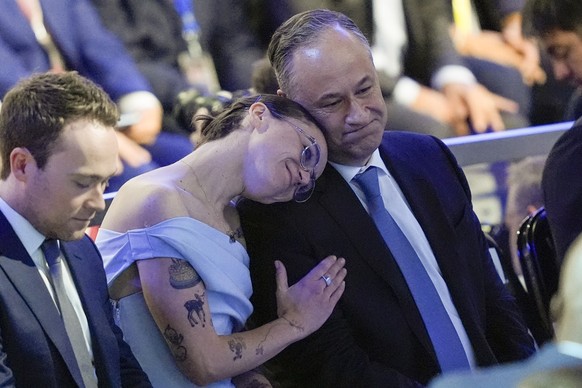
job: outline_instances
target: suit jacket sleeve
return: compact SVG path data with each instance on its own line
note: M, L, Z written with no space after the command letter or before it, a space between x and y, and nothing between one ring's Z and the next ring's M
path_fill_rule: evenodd
M582 231L582 221L580 217L580 209L582 209L582 180L580 176L580 166L582 162L582 118L575 123L573 127L561 136L551 150L544 168L542 180L542 187L546 211L558 258L562 261L569 246Z

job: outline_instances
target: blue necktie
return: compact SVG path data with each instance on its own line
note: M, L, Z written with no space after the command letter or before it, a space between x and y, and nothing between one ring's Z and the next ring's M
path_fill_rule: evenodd
M385 207L380 191L376 167L371 167L353 179L364 193L370 214L396 261L406 281L424 322L439 362L442 372L470 368L466 354L456 331L429 276L416 253L408 240Z
M63 265L60 256L60 249L57 240L51 239L46 239L43 243L41 247L50 270L51 280L63 321L84 383L86 388L97 387L97 380L92 362L91 357L86 345L79 319L67 294L64 283L63 274Z

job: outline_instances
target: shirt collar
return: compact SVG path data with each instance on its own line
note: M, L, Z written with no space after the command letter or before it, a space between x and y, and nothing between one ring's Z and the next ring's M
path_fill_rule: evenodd
M22 243L28 254L32 257L33 255L39 248L46 238L32 226L32 224L8 205L1 197L0 199L0 209L12 227L15 233Z
M557 347L559 352L566 355L577 358L582 359L582 344L578 343L579 342L565 341L561 341L557 343Z
M364 172L368 167L373 166L378 168L382 171L387 175L390 176L390 174L387 169L384 162L381 157L378 149L376 149L366 164L362 166L349 166L336 163L332 162L329 162L349 184L355 176L360 173Z

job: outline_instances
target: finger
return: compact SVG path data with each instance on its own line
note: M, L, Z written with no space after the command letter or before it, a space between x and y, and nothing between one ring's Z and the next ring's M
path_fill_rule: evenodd
M342 268L344 268L345 263L345 259L343 258L338 258L328 270L326 273L334 279Z
M345 281L342 281L335 290L331 293L330 298L330 303L331 303L335 306L340 299L343 294L344 293L346 284Z
M476 133L482 133L486 131L489 123L485 112L479 107L471 107L470 115L469 119L473 128Z
M331 298L334 294L345 282L345 278L347 274L347 269L343 268L338 272L336 273L334 277L332 277L332 280L329 286L326 286L323 291L324 295L326 295Z
M277 291L280 292L287 292L288 288L289 288L288 283L288 281L286 269L284 265L281 261L275 259L276 279Z
M328 273L328 271L337 260L337 257L334 255L330 255L325 258L318 263L309 273L309 277L313 279L319 279L324 275Z
M517 113L519 109L519 104L516 102L512 100L493 93L491 93L495 105L497 109L508 112L513 113Z
M475 113L477 114L471 116L471 122L474 128L475 132L479 133L483 133L489 128L495 131L501 131L505 129L505 126L501 117L498 111L494 109L489 110L491 111L485 111L481 110Z
M453 127L457 136L462 136L469 135L470 131L469 126L466 120L458 120L453 123Z

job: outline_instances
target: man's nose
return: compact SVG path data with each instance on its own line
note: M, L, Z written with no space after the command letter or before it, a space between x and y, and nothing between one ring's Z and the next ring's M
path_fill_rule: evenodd
M554 75L557 80L562 80L566 79L570 76L571 72L569 68L564 61L560 60L553 60L552 63L552 67Z
M346 121L349 124L359 124L365 121L366 115L366 108L363 102L356 99L352 98L349 103L349 109Z

